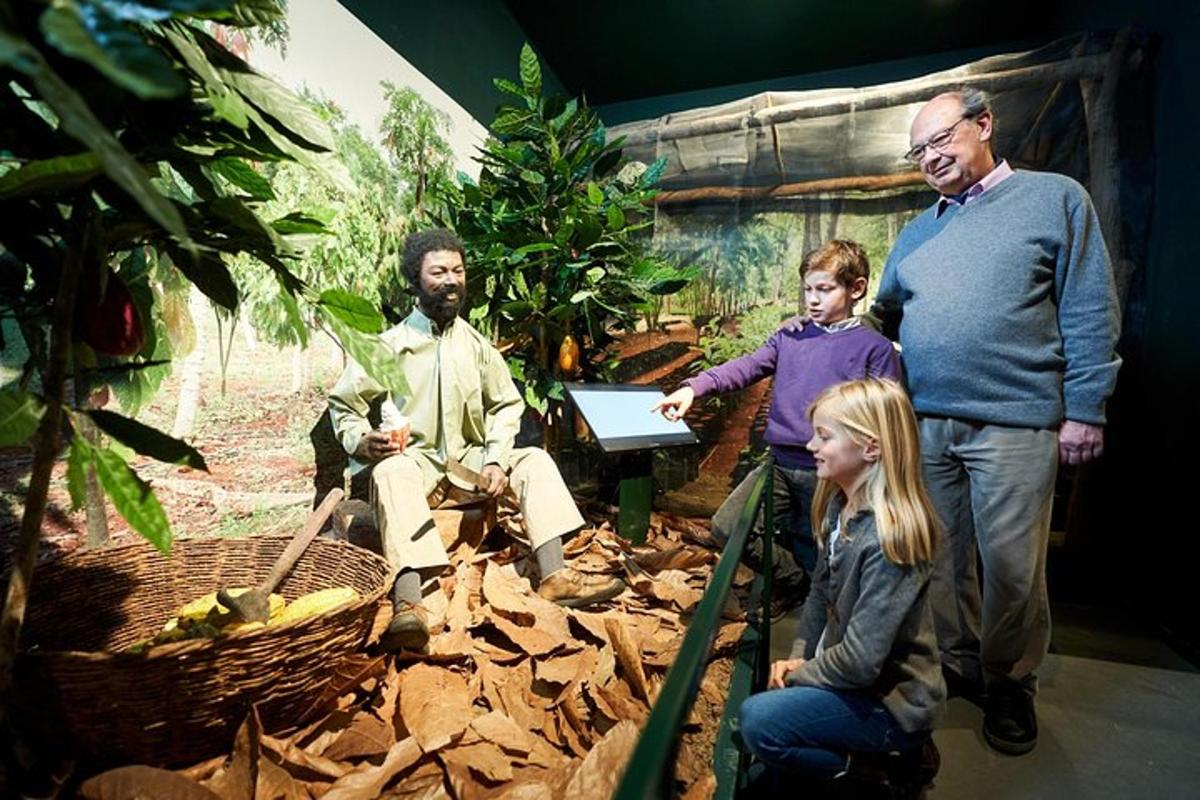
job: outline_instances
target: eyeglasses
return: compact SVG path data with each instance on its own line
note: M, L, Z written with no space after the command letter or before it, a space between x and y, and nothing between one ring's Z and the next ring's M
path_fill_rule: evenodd
M928 138L924 143L914 146L904 154L904 158L911 163L920 164L926 153L928 147L940 153L944 152L944 148L950 144L956 127L964 121L974 117L965 115L950 126L939 131Z

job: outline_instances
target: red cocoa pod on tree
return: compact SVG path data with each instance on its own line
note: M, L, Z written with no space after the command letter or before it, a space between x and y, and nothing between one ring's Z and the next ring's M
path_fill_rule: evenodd
M96 352L111 356L131 356L140 350L144 342L144 332L141 317L133 298L124 282L110 270L107 276L103 296L90 298L84 297L81 312L83 316L81 338Z

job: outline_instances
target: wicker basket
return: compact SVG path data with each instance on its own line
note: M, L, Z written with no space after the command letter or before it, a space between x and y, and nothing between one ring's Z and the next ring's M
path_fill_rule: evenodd
M222 587L251 586L263 580L291 537L273 536L241 539L177 539L169 559L143 541L69 555L38 569L22 640L20 678L40 707L57 713L79 755L102 762L131 762L168 766L194 762L228 750L237 727L256 703L266 731L280 732L295 727L328 685L341 661L364 645L387 582L390 570L384 558L345 542L315 539L277 590L290 600L311 591L336 586L353 586L362 598L330 612L294 622L230 635L218 640L194 640L160 645L140 654L122 653L126 647L154 635L182 604Z

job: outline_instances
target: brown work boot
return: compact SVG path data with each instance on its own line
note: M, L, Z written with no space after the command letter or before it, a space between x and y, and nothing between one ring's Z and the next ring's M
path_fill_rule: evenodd
M405 601L401 601L396 604L393 618L380 638L380 647L387 652L422 652L426 649L430 636L426 619L426 612L422 606Z
M618 578L581 573L569 567L564 567L541 579L538 591L540 596L557 604L572 608L581 608L612 599L625 590L625 583Z

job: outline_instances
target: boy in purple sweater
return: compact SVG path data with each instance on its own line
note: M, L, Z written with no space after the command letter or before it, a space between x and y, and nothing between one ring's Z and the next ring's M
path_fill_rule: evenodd
M809 515L817 480L814 461L805 446L813 434L807 411L812 400L831 384L868 377L900 379L900 361L891 343L852 314L854 306L866 293L870 266L864 249L855 241L833 240L807 254L800 265L808 324L798 319L784 324L757 351L706 371L690 379L654 407L668 419L683 418L696 399L712 393L740 390L767 376L774 375L771 406L765 436L773 454L775 527L791 545L790 552L777 545L773 551L774 577L778 611L800 603L807 593L808 577L815 568L817 553ZM714 538L725 543L762 466L746 477L724 502L711 521ZM757 569L762 557L761 539L755 537L748 548L747 562Z

